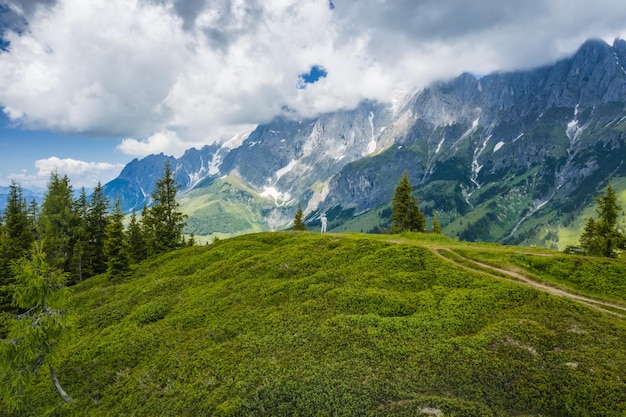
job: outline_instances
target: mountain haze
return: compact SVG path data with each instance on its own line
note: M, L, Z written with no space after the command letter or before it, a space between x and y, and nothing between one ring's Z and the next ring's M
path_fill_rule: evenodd
M466 73L450 81L436 83L418 92L401 97L395 103L363 102L353 110L337 111L309 119L297 119L287 112L266 125L260 125L234 150L216 145L189 151L177 160L170 158L182 188L181 201L190 218L189 231L202 235L217 233L234 234L287 227L298 203L302 203L311 225L325 212L330 219L330 228L359 230L387 222L381 209L388 205L401 174L405 169L427 216L436 210L446 234L464 239L564 247L568 229L576 228L610 178L619 190L626 189L620 178L626 176L624 143L626 128L626 41L619 39L611 45L599 40L588 40L572 57L535 70L491 74L481 78ZM149 203L149 194L167 157L162 154L131 162L117 179L104 186L108 196L120 195L126 209Z

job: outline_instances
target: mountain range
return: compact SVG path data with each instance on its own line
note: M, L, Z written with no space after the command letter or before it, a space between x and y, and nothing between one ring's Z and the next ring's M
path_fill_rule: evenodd
M609 180L619 191L626 190L625 142L626 122L626 41L617 38L612 45L598 39L585 42L574 55L551 65L530 70L499 73L479 77L466 73L454 79L436 83L388 103L363 101L354 109L333 112L302 120L288 112L225 145L209 145L199 149L189 149L180 159L158 154L130 162L116 179L103 186L106 196L120 199L125 210L139 209L150 202L150 194L168 159L182 188L179 195L182 209L189 215L187 230L201 236L237 234L288 227L298 204L302 204L308 224L314 227L323 213L329 218L329 230L369 231L389 222L389 204L402 172L406 170L422 209L429 218L436 211L445 234L465 240L494 241L513 244L540 245L561 248L574 241L584 219L593 213L594 197L603 191Z

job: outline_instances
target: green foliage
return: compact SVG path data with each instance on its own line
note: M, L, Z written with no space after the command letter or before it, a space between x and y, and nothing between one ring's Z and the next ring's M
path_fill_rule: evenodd
M133 208L126 233L126 242L129 249L130 260L136 263L146 259L148 255L148 249L141 224L138 220L135 210Z
M83 187L78 198L74 203L74 211L77 217L77 224L74 229L74 242L71 260L71 271L75 277L78 283L87 277L94 274L90 267L89 254L92 252L87 225L88 221L88 201L85 189Z
M89 264L91 275L103 273L107 270L107 259L105 250L106 232L109 221L109 203L108 199L104 194L100 183L98 183L91 196L86 221L87 232L89 239Z
M169 160L164 164L164 171L163 175L157 182L154 190L152 196L154 203L141 218L144 226L144 234L147 240L150 254L160 254L181 247L183 243L182 231L185 225L186 216L179 210L180 205L176 198L178 187L170 167Z
M406 231L424 232L426 223L424 215L420 212L417 198L411 195L412 191L412 187L409 182L407 172L405 171L395 190L392 202L392 213L391 217L392 221L391 230L392 233L399 233Z
M111 279L118 279L126 275L130 272L130 257L128 243L125 236L123 221L124 216L118 199L116 203L114 211L110 219L106 229L105 251L107 259L107 273Z
M294 216L292 230L299 231L303 231L307 230L307 228L304 222L303 217L303 213L302 209L301 204L298 204L298 207Z
M48 366L58 390L60 386L52 367L53 354L66 326L62 309L69 295L64 285L68 275L48 264L40 244L35 244L30 259L24 258L11 264L16 281L12 304L24 311L10 320L8 335L0 344L0 363L2 363L1 385L4 402L12 411L26 406L23 395L31 383L34 376L44 364ZM71 400L61 388L59 392L65 401Z
M411 416L439 412L443 415L472 416L569 415L620 415L626 412L626 350L626 328L622 319L602 314L583 305L456 266L427 248L444 246L484 254L484 258L528 259L557 267L556 258L519 254L519 249L463 244L442 236L409 233L393 236L395 243L386 242L390 236L341 236L285 232L253 234L215 242L211 245L189 247L150 258L138 265L131 276L115 282L99 275L76 286L71 308L76 318L75 334L59 346L60 376L77 401L53 411L58 416L261 415ZM28 415L45 415L56 396L39 376L23 393ZM617 260L604 260L616 278L625 267ZM601 266L586 273L603 275Z
M581 247L587 254L595 256L617 257L617 249L624 248L626 241L626 237L619 229L617 221L618 219L618 214L621 210L621 206L617 203L617 199L615 191L609 183L605 194L601 195L595 199L597 206L596 210L598 217L597 221L590 217L586 224L580 238Z
M12 292L11 286L14 282L14 277L10 267L12 262L21 258L29 251L34 240L33 225L34 221L29 213L23 196L21 187L17 183L12 182L9 187L9 194L6 206L4 210L4 223L0 231L0 312L4 312L15 311L11 306ZM2 326L0 323L0 334L2 331Z
M70 264L74 241L74 232L78 219L73 209L72 187L68 176L60 177L57 172L53 172L48 183L46 196L41 208L40 221L40 231L48 262L54 267L68 272L71 269Z
M440 234L443 232L442 231L437 213L435 212L433 212L433 218L431 232L434 234Z

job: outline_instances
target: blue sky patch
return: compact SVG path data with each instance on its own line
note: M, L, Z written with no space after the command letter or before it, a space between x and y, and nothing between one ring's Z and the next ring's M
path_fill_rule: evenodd
M299 75L299 80L297 86L298 89L305 89L307 84L312 84L316 82L321 78L325 78L328 74L325 68L319 65L313 65L308 73L303 73Z

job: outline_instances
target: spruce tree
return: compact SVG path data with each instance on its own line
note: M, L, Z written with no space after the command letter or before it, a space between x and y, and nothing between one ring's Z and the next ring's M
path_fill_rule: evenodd
M409 231L424 232L426 224L425 218L423 213L419 211L419 206L417 198L412 195L412 187L409 182L407 172L405 171L395 190L392 202L392 212L391 216L392 222L391 229L391 233L400 233L404 231Z
M100 181L98 183L91 196L87 216L87 232L89 236L89 245L90 249L89 256L89 269L91 274L97 274L104 273L107 269L107 257L104 249L106 237L106 229L109 222L109 199L104 195Z
M109 223L106 229L105 251L107 258L107 273L111 279L126 276L130 270L130 256L128 243L125 236L125 232L123 223L124 215L120 207L120 203L118 199Z
M14 181L12 181L9 187L9 193L7 202L4 212L4 220L0 235L0 311L15 311L11 306L12 293L11 287L14 282L14 277L10 267L12 262L21 258L28 253L34 240L33 228L26 203L23 197L21 186Z
M431 231L434 234L440 234L443 232L442 231L436 211L433 211L433 219Z
M15 276L15 290L13 296L13 304L24 312L14 316L9 322L9 330L6 338L0 341L0 361L3 372L0 387L4 403L12 409L19 409L21 405L22 392L42 366L47 365L55 388L65 402L73 401L62 388L53 366L54 351L63 332L66 328L65 315L62 309L70 294L66 288L67 274L49 264L43 251L41 243L35 243L29 257L25 257L13 263L11 269Z
M48 262L53 267L58 268L66 272L70 270L70 261L73 253L74 235L77 218L74 212L74 208L72 194L72 187L67 176L61 177L57 172L53 172L48 183L46 195L41 207L40 224L40 233L46 253Z
M618 216L621 206L617 203L617 199L615 191L609 182L605 194L601 195L595 199L597 204L596 211L598 217L597 221L590 217L586 223L580 238L580 243L581 247L587 254L595 256L617 257L617 249L624 248L626 241L624 234L620 231L617 222Z
M146 242L141 224L138 220L135 210L133 208L126 233L126 238L129 248L129 253L131 262L137 263L147 258L147 247Z
M306 231L307 229L303 219L303 213L301 204L298 204L298 208L297 209L294 217L292 230L299 231Z
M74 241L71 265L71 273L77 282L81 282L85 278L93 275L90 267L89 256L91 249L89 236L87 228L88 216L88 201L85 189L83 186L79 196L74 203L74 211L76 218L76 225L74 229Z
M169 160L164 164L164 171L163 175L157 182L156 187L152 194L152 198L154 203L148 210L142 220L148 231L150 249L150 253L155 254L166 252L181 247L183 243L182 231L185 225L186 215L179 211L179 204L176 198L178 187L170 167Z

